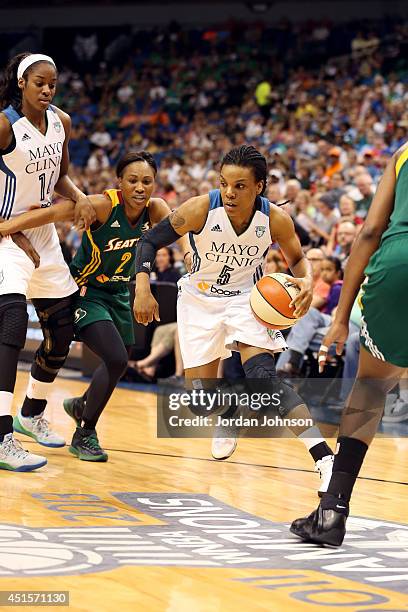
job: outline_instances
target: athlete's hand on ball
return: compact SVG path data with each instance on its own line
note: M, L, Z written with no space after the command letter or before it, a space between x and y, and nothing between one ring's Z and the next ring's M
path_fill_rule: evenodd
M14 243L21 249L25 252L27 256L31 259L35 266L35 268L38 268L40 264L40 257L39 255L32 245L29 239L21 232L12 233L11 237Z
M342 354L349 332L349 328L348 323L345 323L335 320L330 327L322 342L319 352L318 358L319 372L322 373L327 361L328 352L332 344L336 344L336 354L340 356Z
M299 278L287 276L289 280L299 288L299 292L297 296L293 299L289 306L295 306L294 315L298 318L304 316L308 311L310 307L312 301L313 295L313 289L312 284L309 278Z
M93 207L85 194L81 194L76 202L74 214L74 225L79 229L83 229L87 230L94 223L96 219L96 213Z
M137 322L146 325L154 320L160 321L159 312L159 305L151 293L140 292L136 291L133 309L134 311L134 316Z

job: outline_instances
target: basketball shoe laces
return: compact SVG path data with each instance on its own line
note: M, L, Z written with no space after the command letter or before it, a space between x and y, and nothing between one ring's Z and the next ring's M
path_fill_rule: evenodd
M50 435L49 427L49 423L47 419L40 415L38 416L32 417L33 421L33 429L37 433L41 434L42 436L47 437Z
M30 453L24 449L21 444L11 433L4 436L3 442L0 446L0 456L7 457L13 456L19 459L24 460Z
M99 441L98 440L96 432L91 434L83 437L84 446L91 449L92 450L96 450L100 449Z

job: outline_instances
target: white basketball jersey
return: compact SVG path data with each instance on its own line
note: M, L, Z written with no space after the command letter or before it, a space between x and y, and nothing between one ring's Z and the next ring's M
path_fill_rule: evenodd
M272 241L270 233L269 222L270 203L265 197L256 197L256 209L250 224L242 234L237 235L224 209L219 189L209 192L210 204L206 222L200 233L189 233L193 254L193 266L187 282L183 286L203 294L220 297L229 297L243 293L249 293L256 281L263 276L266 256Z
M31 209L50 205L55 185L59 178L65 132L63 125L54 108L50 106L46 112L47 131L44 135L24 116L17 112L14 107L10 106L2 111L9 121L13 132L13 141L6 151L2 152L0 156L0 214L5 220Z

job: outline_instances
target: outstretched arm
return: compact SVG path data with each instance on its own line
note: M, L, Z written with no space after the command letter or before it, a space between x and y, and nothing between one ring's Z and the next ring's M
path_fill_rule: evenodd
M157 250L174 242L191 231L197 232L201 230L205 223L209 207L209 196L205 195L192 198L187 201L176 210L150 230L146 232L138 243L136 253L136 286L134 308L134 313L136 321L145 325L153 321L153 319L159 320L158 304L151 294L150 287L150 272L153 266Z
M21 214L6 221L0 222L0 234L4 236L16 233L22 231L61 221L74 221L75 208L76 204L71 200L64 200L45 208L37 208ZM88 196L88 199L94 211L97 221L104 223L108 218L111 211L111 202L109 198L102 194Z
M21 214L6 221L0 222L0 234L3 236L30 229L59 221L73 221L74 217L75 202L68 200L64 201L46 208L38 208Z

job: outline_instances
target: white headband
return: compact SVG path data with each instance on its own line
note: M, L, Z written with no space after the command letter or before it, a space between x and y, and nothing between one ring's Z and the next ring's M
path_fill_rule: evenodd
M31 54L22 60L19 65L17 71L17 79L21 78L26 70L33 64L40 61L46 61L52 64L56 68L54 60L50 57L46 55L40 54Z

